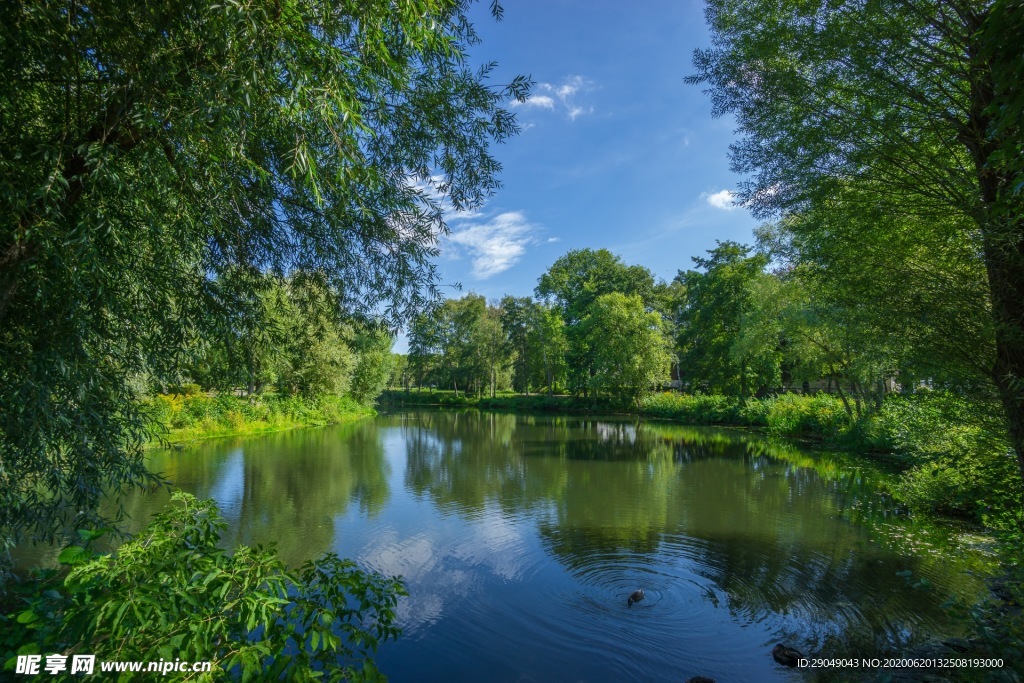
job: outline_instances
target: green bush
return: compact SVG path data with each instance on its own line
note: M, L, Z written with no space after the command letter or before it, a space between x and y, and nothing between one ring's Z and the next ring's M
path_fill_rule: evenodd
M742 424L739 403L736 399L718 395L664 393L646 395L640 401L640 410L642 414L696 424Z
M72 568L61 583L53 572L40 577L27 598L27 609L7 617L8 623L20 625L20 638L6 639L7 646L18 645L16 652L7 652L6 670L14 669L15 655L73 651L95 654L99 660L158 660L211 661L214 666L208 680L315 680L381 679L371 658L379 644L400 635L394 619L398 596L407 594L400 580L361 570L330 553L295 570L287 569L271 548L241 546L229 553L219 547L225 525L212 501L199 501L189 494L175 493L171 504L144 531L113 554L93 556L83 547L73 546L62 552L59 560Z
M168 393L186 396L194 396L203 394L202 388L199 384L193 383L189 383L170 387Z
M768 427L768 416L770 404L767 400L748 400L745 404L739 407L738 416L741 423L747 425L761 427Z
M348 396L336 396L328 395L310 398L297 395L265 394L247 397L238 397L227 394L211 397L204 395L186 396L175 394L156 396L141 403L155 432L170 433L171 439L186 439L271 430L306 425L324 425L373 414L372 410Z
M912 509L972 518L997 528L1011 528L1017 524L1013 519L1020 513L1021 487L1017 462L1010 448L998 405L943 392L924 391L910 396L889 395L879 412L861 424L861 437L871 449L898 453L910 465L895 486L895 494Z
M765 407L765 421L771 433L788 436L811 435L827 438L834 438L850 426L850 421L841 400L824 393L819 393L813 396L793 394L784 394L760 400Z

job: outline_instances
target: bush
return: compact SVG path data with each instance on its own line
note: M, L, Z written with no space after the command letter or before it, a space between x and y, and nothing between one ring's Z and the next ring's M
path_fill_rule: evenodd
M999 406L942 392L922 392L909 396L889 395L879 412L862 425L862 437L872 449L899 453L910 465L895 486L895 494L913 509L972 518L998 528L1012 527L1017 522L1001 519L1006 515L1019 514L1021 495L1020 477L1016 460L1010 448Z
M765 405L765 421L771 433L788 436L811 435L827 438L834 438L850 426L850 421L841 400L824 393L819 393L813 396L793 394L784 394L760 400Z
M373 414L372 410L348 396L322 396L315 398L306 398L299 395L266 394L243 398L225 394L214 397L205 396L159 395L141 403L155 432L171 430L174 438L184 439L263 431L306 425L324 425Z
M242 680L374 679L380 676L371 659L379 643L398 636L394 613L398 597L406 594L401 580L362 570L330 553L293 571L286 568L273 549L240 547L229 553L219 548L224 523L212 501L199 501L189 494L174 493L171 506L157 516L145 530L115 553L91 557L84 547L72 546L61 553L60 561L72 568L62 583L52 574L42 578L28 599L28 609L7 618L24 627L17 653L88 652L103 660L156 660L212 661L212 680L227 680L240 673ZM9 658L4 667L12 670L16 658ZM96 536L86 531L83 538Z
M643 397L640 402L640 410L641 414L676 420L693 424L742 424L738 400L721 395L683 394L664 392Z

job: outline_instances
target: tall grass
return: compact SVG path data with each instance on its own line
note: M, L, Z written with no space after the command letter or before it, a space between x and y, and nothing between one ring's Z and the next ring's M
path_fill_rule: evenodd
M375 414L374 410L347 396L325 396L313 399L296 396L268 394L251 397L239 397L228 395L208 396L200 393L158 395L142 401L158 441L162 438L173 443L213 437L284 430L301 426L324 425L357 419Z

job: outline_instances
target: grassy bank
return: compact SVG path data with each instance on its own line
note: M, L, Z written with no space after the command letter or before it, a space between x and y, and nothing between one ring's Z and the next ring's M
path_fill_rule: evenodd
M164 432L163 439L173 444L217 437L274 432L300 427L333 424L355 420L377 414L373 408L362 404L347 396L326 396L315 398L269 394L247 397L227 395L210 396L201 393L195 394L163 394L146 399L143 403L149 414L149 419Z

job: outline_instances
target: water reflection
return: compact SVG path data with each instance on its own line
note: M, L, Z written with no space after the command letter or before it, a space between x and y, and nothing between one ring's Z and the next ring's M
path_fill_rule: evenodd
M346 514L352 505L372 520L386 507L390 496L390 464L386 461L378 430L371 420L330 430L300 430L241 440L208 442L186 450L154 454L149 467L164 474L177 487L217 502L229 526L223 538L231 545L275 542L284 562L295 565L332 549L336 535L335 519ZM144 520L168 502L169 494L164 493L126 498L127 511L133 520Z
M402 426L408 446L407 486L421 496L429 496L439 508L474 520L492 502L512 517L531 516L545 549L575 577L586 606L612 595L623 597L641 582L655 597L646 608L665 600L684 607L678 614L680 625L701 609L724 609L741 625L771 621L777 632L799 637L812 648L858 647L871 655L891 651L946 625L940 604L949 597L978 590L978 583L965 572L982 567L986 560L945 547L942 552L918 552L894 544L882 532L887 526L909 524L878 489L883 474L842 456L809 455L787 444L731 431L583 418L525 418L512 415L427 413ZM925 598L909 589L897 572L909 570L943 588Z
M731 681L794 680L795 673L774 665L768 652L780 637L810 652L880 656L900 644L949 626L939 605L951 595L971 596L981 585L968 571L984 569L987 559L955 544L956 534L940 528L913 526L878 489L883 473L840 455L809 454L792 445L734 431L591 417L536 417L470 412L423 411L388 415L346 427L298 431L154 455L153 465L187 491L216 499L229 523L228 543L276 543L286 561L295 564L330 550L356 559L365 566L405 577L411 594L398 608L405 636L380 651L379 664L393 681L476 680L484 670L489 680L683 680L697 673ZM137 524L167 500L164 493L127 500ZM907 569L937 587L929 594L914 593L896 573ZM642 586L647 599L629 608L625 597Z

